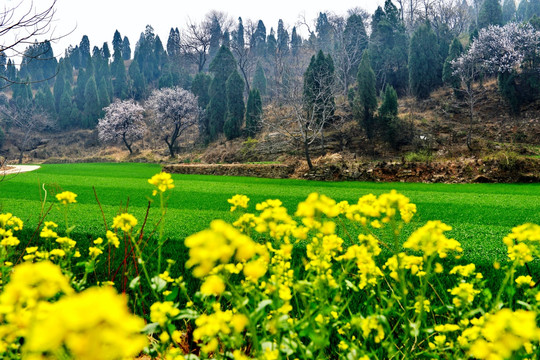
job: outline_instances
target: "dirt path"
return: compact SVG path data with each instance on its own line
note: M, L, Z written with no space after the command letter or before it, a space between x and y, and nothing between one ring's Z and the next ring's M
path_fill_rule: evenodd
M38 165L10 165L7 170L0 170L0 176L15 174L32 171L39 169L41 167Z

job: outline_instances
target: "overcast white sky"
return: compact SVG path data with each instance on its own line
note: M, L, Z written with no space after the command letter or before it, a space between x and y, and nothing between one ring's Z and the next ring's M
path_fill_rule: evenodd
M92 46L102 47L103 42L108 41L110 49L114 32L117 28L123 36L128 36L133 50L141 32L143 32L146 25L150 24L166 46L170 27L177 27L182 31L188 19L198 22L212 9L225 12L236 20L240 15L245 22L249 19L255 20L262 19L269 33L271 27L277 28L277 21L281 18L290 29L295 25L300 15L304 14L307 20L312 21L322 11L327 11L345 15L348 9L359 7L373 13L377 6L384 4L384 0L267 0L241 1L211 0L86 0L58 0L55 18L56 34L65 34L72 30L73 32L53 45L56 55L63 55L63 51L69 45L78 45L83 35L88 35ZM39 0L39 6L50 1Z

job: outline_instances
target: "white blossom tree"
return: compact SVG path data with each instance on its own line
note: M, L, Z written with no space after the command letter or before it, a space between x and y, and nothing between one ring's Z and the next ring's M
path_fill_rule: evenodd
M141 139L144 133L146 126L143 120L143 116L144 108L136 103L132 100L121 101L117 99L111 104L105 108L105 114L104 118L100 119L98 123L98 136L101 141L116 141L121 140L132 155L133 152L132 146L134 141Z
M191 92L178 87L173 88L166 88L158 90L154 90L147 102L147 106L155 112L155 122L162 136L168 147L171 158L175 156L176 147L175 145L177 140L185 130L197 124L198 107L196 97Z

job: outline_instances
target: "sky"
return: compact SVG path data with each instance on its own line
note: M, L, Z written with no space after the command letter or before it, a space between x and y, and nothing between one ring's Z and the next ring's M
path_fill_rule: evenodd
M214 10L225 12L234 20L241 16L245 24L249 18L254 21L262 19L269 33L271 27L277 28L278 19L282 19L290 31L302 15L311 25L319 12L331 12L345 16L348 9L359 7L373 13L377 6L384 4L384 0L268 0L246 1L215 0L63 0L57 0L54 35L69 34L52 44L55 54L62 56L68 45L78 45L83 35L88 35L92 48L96 46L101 47L106 40L110 49L114 32L117 28L123 36L128 36L133 51L141 33L149 23L165 45L171 27L178 27L182 31L188 21L200 22L209 11ZM50 3L50 1L39 0L39 4ZM13 0L6 0L9 4Z

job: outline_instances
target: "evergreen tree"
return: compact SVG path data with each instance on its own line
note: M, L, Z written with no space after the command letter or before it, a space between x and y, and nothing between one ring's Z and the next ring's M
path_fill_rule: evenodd
M222 32L219 21L216 16L213 16L211 21L210 30L209 53L209 60L211 63L218 52L220 48L220 41L222 37Z
M77 81L74 93L74 97L75 103L79 111L83 111L84 110L85 98L85 91L86 85L89 79L88 72L81 68L79 71L78 78L77 76Z
M463 47L461 43L458 38L454 38L450 47L448 56L444 64L443 71L443 82L452 88L456 97L461 98L462 94L459 90L461 82L459 76L453 74L452 62L458 58L463 52Z
M61 70L59 72L55 79L55 84L53 89L54 93L54 100L56 111L58 112L60 108L60 102L62 95L64 91L65 83L64 74Z
M103 60L104 59L108 64L109 58L110 60L111 55L107 42L104 42L101 51Z
M90 43L87 35L84 35L79 45L80 63L81 67L86 68L88 65L89 59L91 58L90 49Z
M15 83L11 85L12 93L12 98L16 105L20 108L24 108L30 105L33 99L33 95L29 83L29 79L22 80L18 77L15 77Z
M267 81L264 70L260 62L258 62L257 65L253 79L252 84L253 89L258 89L261 95L261 96L265 96L267 92Z
M304 75L303 102L307 114L307 118L311 118L315 119L319 122L326 122L330 121L334 114L335 109L334 88L334 84L335 80L334 75L335 70L333 61L330 55L327 56L320 50L317 55L312 57L309 65Z
M129 76L131 80L131 96L134 100L138 101L143 100L146 96L147 92L146 81L144 76L141 72L138 64L135 59L131 64L129 68Z
M353 14L347 18L347 20L343 35L343 51L345 52L343 68L344 72L343 76L345 77L345 88L348 89L350 83L352 83L351 79L355 78L358 71L358 66L361 60L362 55L367 46L367 36L365 27L361 15Z
M265 57L266 41L266 28L262 20L259 20L255 31L252 36L250 43L250 46L255 55L259 57Z
M122 38L120 32L117 30L116 30L113 36L112 44L113 48L113 54L117 52L120 52L121 54L122 48Z
M332 26L329 21L326 13L319 13L316 23L317 41L317 49L329 53L333 49L332 42L332 33L333 31Z
M430 25L427 23L420 26L414 33L411 39L409 55L409 80L412 93L419 99L427 99L432 91L440 82L440 74L438 73L439 65L439 58L437 38Z
M122 60L121 51L116 51L114 54L114 60L111 66L112 68L113 82L112 80L113 90L113 96L122 100L126 98L128 93L128 88L126 71L123 58Z
M169 34L169 36L167 42L167 53L170 58L177 58L180 54L180 34L178 28L175 29L171 28Z
M95 77L91 76L88 81L85 88L84 96L85 100L84 109L84 127L88 128L92 128L96 125L101 112L100 101L96 84Z
M515 19L516 13L516 7L515 0L504 0L502 8L502 12L503 24L505 24Z
M212 81L212 78L208 75L202 72L200 72L195 76L191 85L191 91L197 98L197 102L199 109L206 110L210 101L209 89ZM209 138L210 136L208 118L204 112L199 117L199 133L205 138Z
M484 0L480 9L478 17L478 25L479 29L485 28L490 25L502 25L503 19L502 9L499 0Z
M9 58L6 67L6 75L8 80L11 81L15 81L17 76L17 70L14 62L10 59Z
M102 109L108 106L111 102L111 101L108 90L107 82L104 77L102 77L99 82L98 92L98 96L100 101L100 108ZM99 117L103 117L103 113L101 110L101 113Z
M293 56L298 56L302 44L302 40L301 38L297 33L296 27L293 27L291 35L291 51Z
M222 46L224 46L228 48L230 48L230 42L231 40L229 30L228 32L227 30L223 32L222 41Z
M58 122L61 128L65 129L74 125L76 125L72 121L72 114L76 108L73 104L71 97L68 92L63 92L60 102L60 108L58 114Z
M41 109L43 111L52 118L56 118L56 111L54 98L51 92L49 87L41 87L35 96L34 102L37 108Z
M240 16L238 19L238 26L236 31L234 34L233 40L237 49L244 49L245 45L245 37L244 39L245 33L243 24L243 20Z
M267 47L266 52L267 56L271 58L275 57L277 50L277 42L273 28L270 28L270 33L267 38Z
M372 17L372 30L369 48L374 72L377 73L377 89L382 91L388 83L395 88L398 93L404 93L408 86L408 57L409 43L405 29L403 24L399 17L397 9L391 0L385 0L385 10L379 6Z
M249 137L253 137L261 130L262 112L263 113L261 96L259 90L253 88L249 93L246 110L246 132Z
M229 140L239 137L241 133L240 130L244 120L245 107L243 95L245 87L244 80L236 69L230 76L226 82L227 104L227 113L224 125L224 133Z
M129 40L126 35L123 39L122 46L122 56L124 60L130 60L131 58L131 49Z
M375 73L372 68L368 50L365 50L359 66L357 77L357 89L353 105L353 111L356 119L361 123L365 130L368 139L372 139L374 134L375 121L374 120L374 113L377 108L376 85Z
M229 48L222 46L216 55L209 67L210 71L215 75L210 85L209 93L210 97L210 101L207 109L209 134L212 139L216 138L223 130L227 109L227 98L225 88L226 90L226 83L229 77L236 69L236 62Z
M277 36L277 49L280 55L287 55L289 51L289 35L287 31L284 26L283 20L279 19L278 23Z

